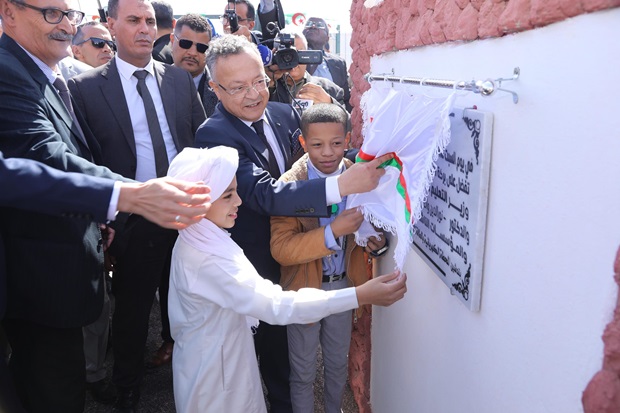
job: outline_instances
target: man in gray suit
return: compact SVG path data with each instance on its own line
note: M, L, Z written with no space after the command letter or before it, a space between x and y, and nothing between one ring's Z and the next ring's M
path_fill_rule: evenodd
M324 51L324 47L329 40L329 27L324 19L316 17L312 17L307 20L304 28L303 33L307 40L309 49L314 50L319 50L323 52L323 62L319 65L308 65L308 72L314 76L325 78L332 81L343 89L344 93L344 101L347 110L350 114L352 108L349 102L350 98L350 90L348 80L348 72L345 60L339 56Z
M268 69L267 73L275 80L270 88L270 101L286 103L292 103L294 107L302 110L308 107L308 103L335 103L345 108L344 96L344 92L342 88L330 80L322 77L312 76L307 70L307 65L303 64L299 64L293 68L286 70L279 70L277 65L271 65ZM280 32L294 36L294 47L299 51L304 51L308 49L308 42L302 33L295 29L286 28Z
M106 65L71 79L68 86L102 150L102 163L114 171L126 177L142 181L166 174L169 162L185 147L193 144L194 133L206 117L191 77L187 71L152 60L151 54L157 30L155 15L152 5L148 0L112 0L108 2L109 28L117 42L117 56ZM117 412L136 412L144 367L143 363L150 311L156 289L160 287L160 304L162 308L163 344L156 356L164 362L170 362L172 345L167 318L167 290L171 251L177 235L176 231L164 230L137 216L133 216L116 226L117 234L109 250L110 256L116 261L113 288L116 304L112 323L114 363L112 379L120 394L114 406Z

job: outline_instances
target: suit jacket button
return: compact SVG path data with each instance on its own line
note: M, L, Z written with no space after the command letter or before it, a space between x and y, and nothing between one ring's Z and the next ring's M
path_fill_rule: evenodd
M309 212L312 213L316 212L315 211L315 209L314 208L310 208Z

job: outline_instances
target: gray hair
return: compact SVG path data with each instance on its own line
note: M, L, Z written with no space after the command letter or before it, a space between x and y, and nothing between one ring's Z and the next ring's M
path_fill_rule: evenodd
M209 48L206 53L206 63L213 80L216 81L217 75L215 69L216 64L219 59L232 55L237 55L242 53L255 54L260 60L261 57L256 45L245 38L246 37L230 34L225 34L213 39L209 44Z

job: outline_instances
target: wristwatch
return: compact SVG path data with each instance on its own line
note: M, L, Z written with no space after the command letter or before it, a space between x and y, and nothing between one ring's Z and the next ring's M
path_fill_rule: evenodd
M386 237L385 241L386 241L384 246L378 250L372 251L369 252L369 255L374 258L377 258L381 256L386 253L389 248L389 243L387 237Z

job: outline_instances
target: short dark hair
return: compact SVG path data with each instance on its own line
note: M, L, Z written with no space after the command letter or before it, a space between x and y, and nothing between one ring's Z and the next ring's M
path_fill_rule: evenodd
M107 8L108 16L113 18L116 19L118 18L118 12L119 0L109 0Z
M319 103L311 106L303 112L301 119L301 126L300 126L302 134L305 138L308 132L309 125L319 123L337 123L341 124L345 133L346 133L347 129L348 116L345 110L337 104L329 103Z
M205 32L209 34L209 39L211 39L212 28L210 24L206 18L198 14L190 13L183 16L178 19L174 30L175 34L179 34L183 27L187 26L189 28L193 31L199 33L205 33Z
M172 29L173 25L174 16L172 6L166 2L160 0L156 1L151 2L155 12L156 22L159 29Z
M90 26L100 26L106 28L100 22L96 21L92 20L94 21L87 21L86 23L80 24L77 28L76 34L74 36L72 40L72 45L76 45L83 42L85 37L84 35L83 28Z
M234 0L235 5L236 4L245 4L247 7L248 12L246 17L251 20L255 20L255 16L256 14L254 5L248 0ZM232 1L228 2L231 3Z

